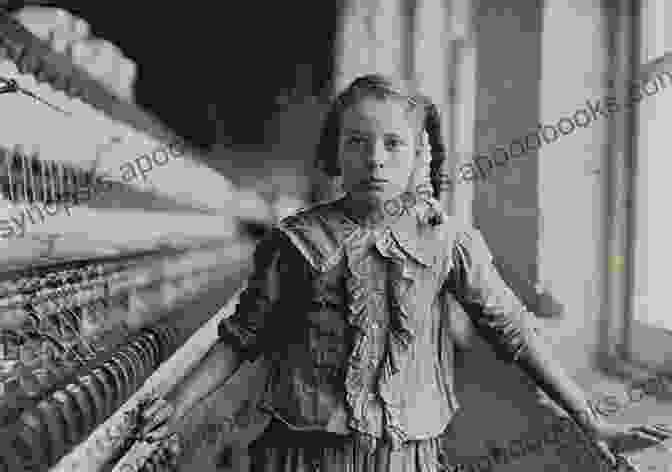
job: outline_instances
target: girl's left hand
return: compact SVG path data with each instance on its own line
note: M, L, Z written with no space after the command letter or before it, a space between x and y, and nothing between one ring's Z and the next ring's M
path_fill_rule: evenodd
M614 453L632 452L650 447L672 438L672 429L664 425L634 425L630 424L624 425L612 424L600 419L598 419L589 426L584 426L583 428L587 435L595 441L596 445L611 463L616 464L616 459Z

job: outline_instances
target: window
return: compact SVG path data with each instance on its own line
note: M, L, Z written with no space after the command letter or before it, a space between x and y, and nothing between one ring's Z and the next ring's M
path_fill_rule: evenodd
M669 302L669 271L672 260L672 224L669 207L672 194L672 187L668 181L672 167L669 157L671 143L669 128L672 121L672 30L664 25L672 26L672 3L664 0L642 0L640 7L640 14L634 29L634 48L635 70L639 70L645 94L635 111L635 129L632 146L635 158L631 212L632 232L632 289L629 304L631 312L630 352L633 360L664 370L672 370L672 313Z

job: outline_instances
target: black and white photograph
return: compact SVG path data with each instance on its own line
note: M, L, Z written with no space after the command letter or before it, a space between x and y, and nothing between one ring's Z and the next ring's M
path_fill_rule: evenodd
M200 2L76 0L0 0L0 472L672 472L672 312L666 312L664 275L672 263L672 227L664 217L667 129L672 117L672 7L666 0L321 0L286 2Z

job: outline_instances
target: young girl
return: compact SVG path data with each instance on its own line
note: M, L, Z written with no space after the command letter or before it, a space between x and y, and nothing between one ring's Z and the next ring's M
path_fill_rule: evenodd
M379 75L359 77L337 98L325 121L317 162L328 175L341 177L345 196L285 218L255 250L254 271L233 315L219 324L220 340L200 366L212 375L182 384L176 399L177 417L227 379L240 363L263 355L271 373L259 407L273 417L269 427L250 447L253 471L438 472L438 439L459 408L454 391L452 358L455 345L467 341L470 327L487 340L499 355L518 365L595 440L609 460L613 460L606 442L638 435L632 428L605 424L594 414L583 393L549 355L530 325L531 316L499 276L481 232L442 213L436 201L443 152L435 109L426 99ZM453 296L470 316L467 324L456 315Z

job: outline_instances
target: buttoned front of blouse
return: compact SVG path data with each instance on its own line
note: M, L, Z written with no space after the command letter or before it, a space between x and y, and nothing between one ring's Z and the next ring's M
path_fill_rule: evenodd
M453 388L453 342L447 322L446 299L455 296L465 307L480 333L509 361L520 355L532 333L524 308L496 273L486 246L479 232L447 218L436 227L420 224L416 210L408 213L381 231L372 231L347 217L340 200L316 206L284 220L268 239L260 244L255 253L255 270L233 316L220 323L220 337L238 348L249 360L263 354L271 370L262 407L293 428L335 431L345 434L355 431L372 439L385 438L396 446L407 440L435 437L442 433L459 406Z

